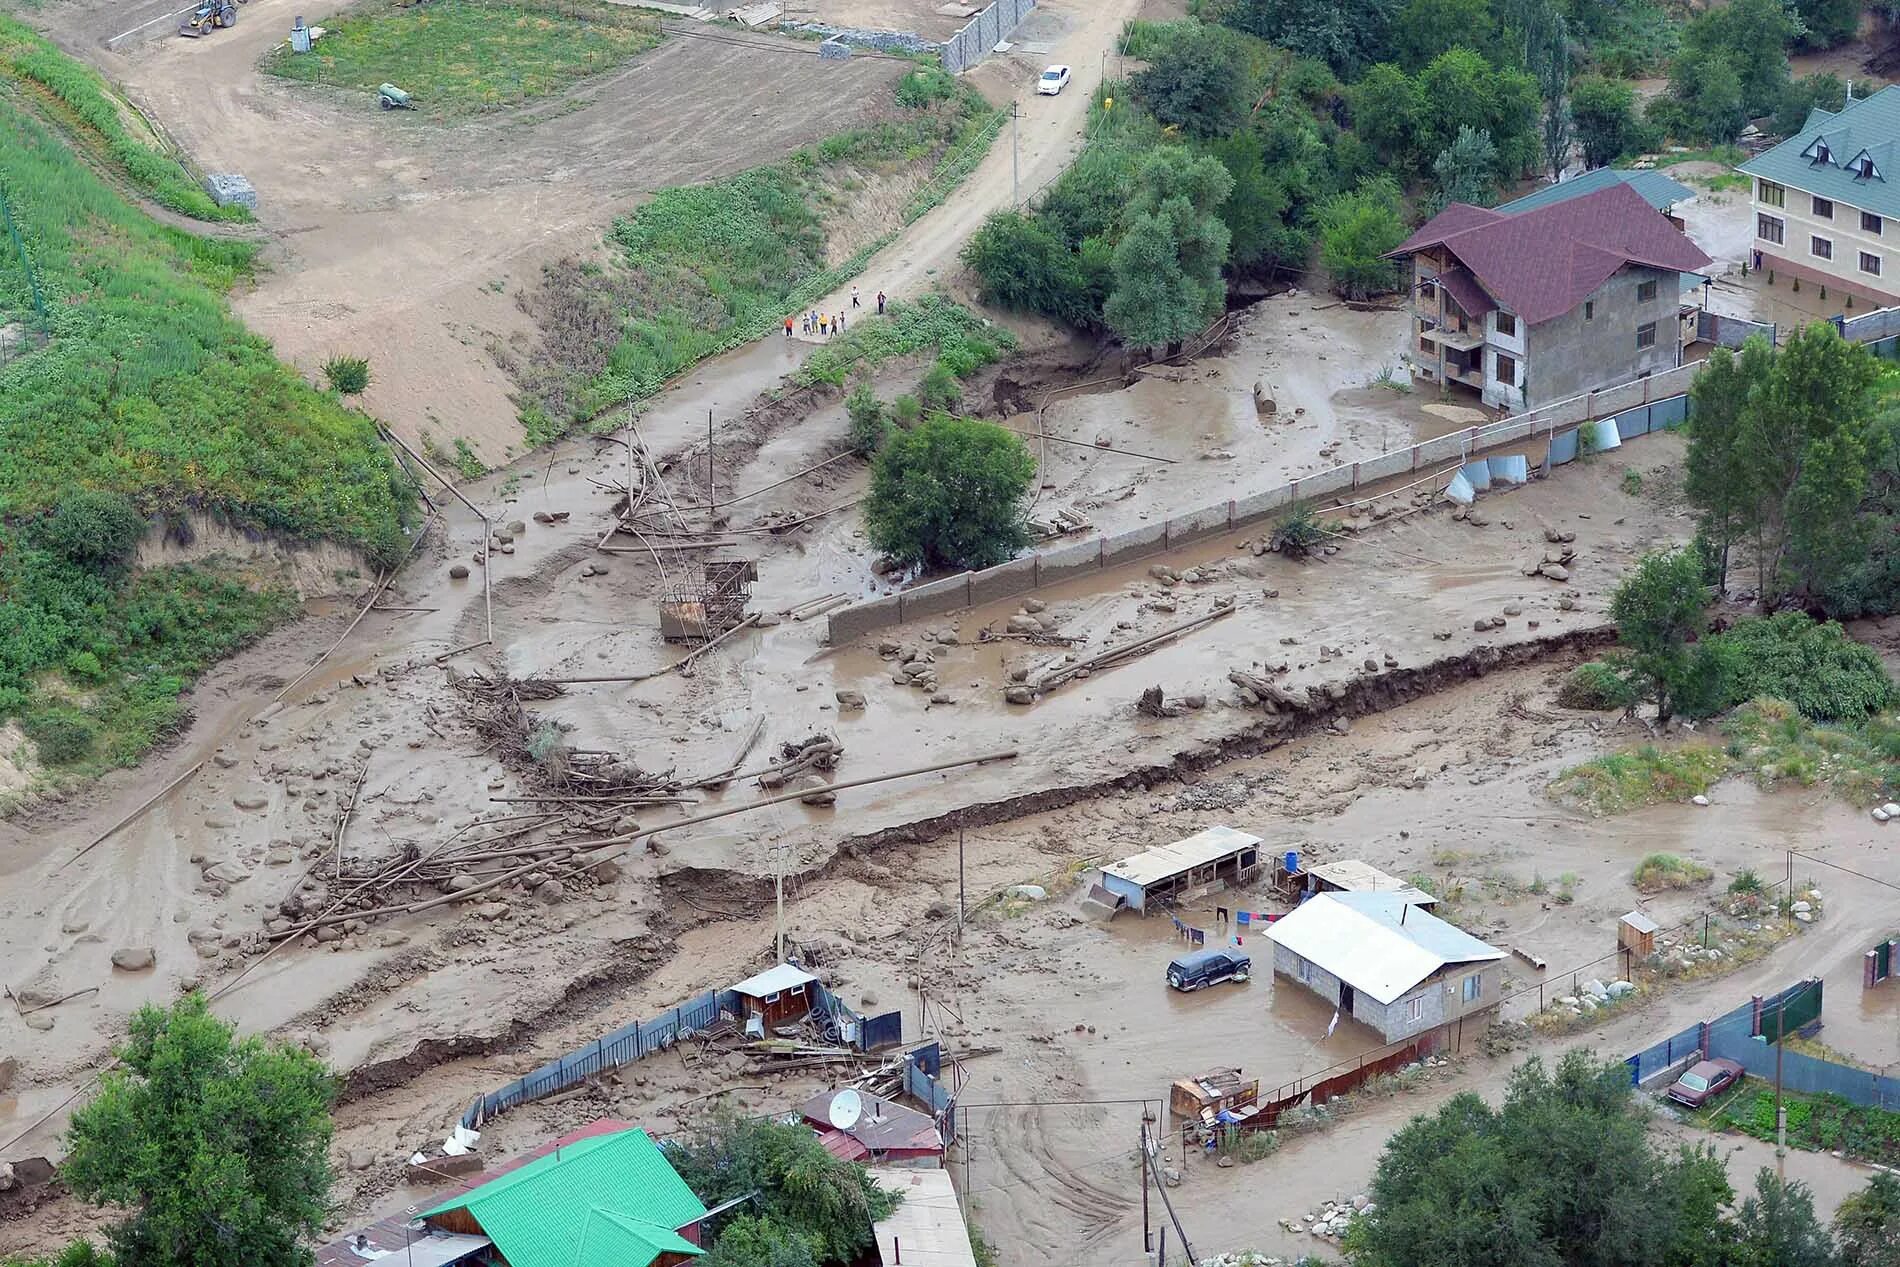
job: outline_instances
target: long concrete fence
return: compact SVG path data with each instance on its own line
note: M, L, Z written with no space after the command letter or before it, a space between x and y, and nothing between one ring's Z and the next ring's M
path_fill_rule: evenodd
M1577 455L1582 424L1616 418L1619 436L1625 439L1678 424L1686 413L1686 392L1701 363L1691 363L1662 373L1568 399L1285 482L1275 487L1179 514L1163 522L1049 547L985 570L959 573L837 610L829 618L828 637L833 646L891 626L965 610L1154 555L1221 533L1267 520L1300 503L1353 501L1355 495L1430 480L1440 489L1475 460L1500 450L1546 442L1543 459L1530 464L1546 470Z

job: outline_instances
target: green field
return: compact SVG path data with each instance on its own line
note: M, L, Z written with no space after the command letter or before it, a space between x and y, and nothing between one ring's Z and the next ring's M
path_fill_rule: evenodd
M179 695L191 676L295 610L293 602L232 569L213 566L132 571L130 553L150 515L196 509L218 512L240 524L300 538L329 538L356 546L378 564L401 555L413 498L368 418L309 386L231 316L224 292L251 267L256 246L240 239L205 239L158 224L132 205L41 118L38 98L19 92L18 72L0 73L0 175L50 313L43 345L0 367L0 721L17 720L48 761L80 774L132 761L184 720ZM27 278L11 242L0 236L0 321L35 323Z
M330 23L310 54L295 55L282 46L266 57L262 68L273 75L373 94L386 81L409 91L419 109L436 116L462 115L507 106L557 93L576 81L610 69L657 45L662 38L657 18L607 3L564 0L547 6L527 7L484 0L431 0L426 4L377 3L356 9Z
M986 149L1003 117L974 90L931 66L906 74L895 89L897 113L881 123L836 134L781 161L707 184L667 189L612 226L607 259L599 265L571 263L551 268L527 303L542 329L542 347L526 358L502 357L518 386L524 428L531 443L544 442L620 403L652 396L673 375L707 357L773 330L786 314L807 305L856 273L897 227L838 265L827 267L825 223L852 206L852 192L867 176L923 168L932 178L901 212L905 224L941 201ZM934 328L958 335L956 322L940 320Z
M52 44L16 20L0 14L0 78L27 99L40 114L58 126L67 141L85 150L94 161L167 209L206 221L249 221L250 212L239 206L219 208L175 159L160 150L155 137L140 137L128 122L129 112L115 99L97 73L57 51Z

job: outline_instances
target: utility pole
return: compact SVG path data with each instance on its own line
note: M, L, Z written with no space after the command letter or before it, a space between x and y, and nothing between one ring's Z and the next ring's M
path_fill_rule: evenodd
M1012 154L1012 204L1020 204L1019 181L1018 108L1018 103L1012 99L1011 110Z
M1153 1241L1150 1219L1149 1194L1149 1169L1147 1161L1149 1146L1149 1120L1147 1111L1144 1106L1140 1131L1143 1181L1142 1188L1143 1244L1144 1256L1153 1251Z
M959 883L958 930L959 936L963 929L965 917L965 870L964 829L960 824L958 841Z
M1776 1037L1775 1041L1776 1059L1775 1073L1776 1165L1778 1181L1785 1182L1786 1127L1786 1112L1782 1097L1783 1043L1785 1036L1785 1006L1786 1000L1785 996L1777 1002L1775 1010Z
M707 423L708 447L708 486L709 518L716 513L717 503L715 466L713 444L713 432L714 428L713 411L709 409Z
M785 948L783 870L783 850L785 846L782 842L775 842L773 846L775 868L776 948L777 962L781 963L785 962Z

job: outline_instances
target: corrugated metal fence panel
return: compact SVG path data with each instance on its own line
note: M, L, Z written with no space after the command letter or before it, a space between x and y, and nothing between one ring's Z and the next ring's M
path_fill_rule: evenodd
M1574 429L1569 431L1553 435L1550 442L1548 463L1552 466L1564 464L1573 460L1578 456L1579 432Z
M933 1042L908 1053L907 1059L916 1064L932 1077L941 1077L942 1050L940 1043Z
M1488 461L1482 459L1467 464L1461 468L1460 472L1475 491L1487 491L1491 485L1491 474Z
M1629 1058L1633 1073L1633 1081L1639 1084L1699 1052L1702 1030L1699 1022Z
M1800 1093L1837 1095L1857 1105L1886 1109L1900 1106L1900 1081L1784 1049L1779 1054L1780 1075L1783 1087ZM1777 1074L1777 1046L1758 1038L1732 1034L1722 1037L1711 1036L1710 1055L1734 1060L1752 1075L1771 1081Z
M1651 432L1680 426L1687 418L1688 396L1680 395L1653 403L1649 408L1649 424Z
M1761 1033L1771 1043L1784 1032L1795 1032L1818 1018L1821 1011L1823 996L1823 983L1818 979L1798 983L1762 1000Z
M1523 485L1529 481L1529 472L1528 459L1523 455L1499 455L1488 458L1488 464L1493 482L1514 485Z
M860 1031L862 1050L874 1051L902 1043L902 1011L893 1011L882 1015L865 1019Z
M1645 406L1617 415L1614 420L1620 440L1626 440L1640 437L1649 433L1652 428L1650 422L1650 408Z

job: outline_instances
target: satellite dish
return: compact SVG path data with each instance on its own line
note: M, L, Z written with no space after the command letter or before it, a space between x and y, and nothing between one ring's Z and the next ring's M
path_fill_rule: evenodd
M858 1123L863 1113L863 1104L860 1092L854 1089L845 1089L835 1095L829 1107L828 1118L832 1126L840 1130L848 1131Z

